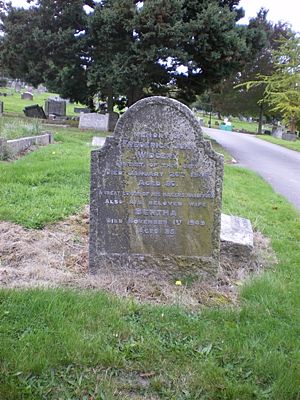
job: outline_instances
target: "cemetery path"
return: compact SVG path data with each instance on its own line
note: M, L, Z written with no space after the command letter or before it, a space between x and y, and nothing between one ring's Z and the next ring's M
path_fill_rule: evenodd
M300 211L300 153L259 139L249 134L230 132L207 128L203 128L204 132L219 143L223 147L235 158L239 166L248 168L256 172L266 180L273 188L276 192L282 195L289 201Z

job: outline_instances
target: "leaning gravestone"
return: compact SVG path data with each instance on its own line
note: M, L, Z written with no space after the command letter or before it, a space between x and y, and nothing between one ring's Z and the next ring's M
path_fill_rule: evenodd
M177 101L161 97L152 97L137 102L122 116L117 125L113 137L107 139L104 148L92 152L91 171L90 240L90 270L95 273L104 269L145 270L151 273L160 273L175 277L194 274L204 276L216 274L219 262L220 224L220 215L223 172L223 156L213 151L209 142L204 140L199 122L188 108Z
M27 106L25 107L23 111L26 116L26 117L33 118L47 119L47 118L42 107L36 104L37 105Z

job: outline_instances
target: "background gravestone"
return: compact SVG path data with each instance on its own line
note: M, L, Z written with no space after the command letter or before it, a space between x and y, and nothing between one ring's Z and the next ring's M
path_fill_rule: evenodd
M117 113L111 112L113 113L100 114L102 113L81 113L80 115L79 124L79 128L82 129L91 129L99 131L113 131L115 127L118 120L119 116Z
M161 97L152 97L137 102L122 116L117 125L113 137L107 139L103 149L92 151L91 172L90 238L90 271L96 272L104 268L109 268L146 270L150 273L165 274L173 277L193 274L200 275L216 275L219 262L220 216L223 169L223 156L214 152L209 142L203 140L201 128L198 121L187 107L177 101Z
M33 100L33 96L32 93L28 92L25 92L21 94L21 99L26 100L31 100L31 101Z
M25 107L23 111L26 116L27 117L31 118L35 118L46 119L47 118L44 112L43 108L36 104L36 105L29 106Z
M74 107L74 113L89 113L91 112L89 108L87 107Z
M4 102L2 101L0 101L0 116L2 116L4 111Z
M66 116L66 102L65 100L47 99L45 102L45 114L48 116L52 114L53 115L61 117Z

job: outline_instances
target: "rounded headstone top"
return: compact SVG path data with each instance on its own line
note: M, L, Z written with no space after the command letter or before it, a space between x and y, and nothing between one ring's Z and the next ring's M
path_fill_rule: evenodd
M116 126L114 134L115 138L122 137L126 137L130 138L134 133L143 131L170 134L171 136L180 134L184 139L189 140L202 139L203 137L201 127L198 121L191 110L188 107L176 100L160 96L154 96L140 100L131 106L123 115L119 120Z

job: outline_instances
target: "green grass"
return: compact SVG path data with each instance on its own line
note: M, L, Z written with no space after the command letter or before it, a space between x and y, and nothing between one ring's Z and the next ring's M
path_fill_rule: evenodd
M253 122L241 121L237 117L233 117L232 119L231 117L232 127L233 131L237 131L249 133L257 133L258 131L258 123L254 121ZM219 129L220 124L225 121L222 118L221 120L214 116L212 116L211 121L211 128ZM203 118L205 123L205 126L208 126L210 118L209 115L204 115L203 117L202 113L197 113L198 117ZM263 130L266 129L270 130L271 126L267 124L263 126Z
M0 136L8 140L24 137L40 135L42 131L43 126L40 120L36 119L24 120L26 119L16 118L2 117L0 120Z
M271 187L253 173L237 167L225 166L223 212L250 218L254 226L272 239L272 245L278 257L278 265L247 282L241 289L239 307L202 307L195 311L178 307L141 305L129 300L124 301L97 291L59 290L0 290L0 400L17 399L105 399L263 400L300 400L300 273L300 215L281 197L273 192ZM56 135L61 143L27 155L19 168L19 173L24 169L22 181L26 180L23 189L37 188L35 203L47 201L53 208L52 219L62 216L64 197L54 204L37 189L55 186L55 191L61 191L63 185L67 185L66 193L77 199L76 207L87 202L89 150L86 146L87 136L74 130ZM27 198L7 198L6 203L14 202L15 210L21 202L28 215L35 213ZM18 163L0 165L6 168L6 182L9 187L15 179L15 174L7 175L9 170L13 170ZM39 179L33 179L34 187L30 183L30 177L35 166L40 170ZM43 168L54 173L44 180ZM40 214L47 213L47 207L40 207ZM1 210L7 206L0 200ZM36 215L33 224L39 226ZM57 164L65 163L60 170ZM66 177L58 178L65 171ZM81 194L76 193L80 186Z
M266 135L260 136L262 135L257 135L257 138L273 143L292 150L300 152L300 139L298 139L294 142L292 142L281 139Z
M33 93L33 100L25 100L21 99L21 95L23 91L17 93L15 90L7 88L0 88L0 93L7 93L7 97L1 96L0 100L4 102L4 114L11 114L24 115L23 110L26 106L37 104L41 106L45 109L45 101L50 97L54 97L58 94L48 92L42 93ZM72 103L67 103L67 116L79 116L79 114L74 113L74 106L81 106L80 104L76 105Z
M224 157L224 162L227 163L231 163L233 158L232 157L228 151L222 147L221 146L217 141L211 138L207 135L204 135L204 139L210 141L214 150L219 153L223 155Z
M31 228L41 228L47 223L56 221L80 210L82 206L88 203L90 153L91 149L90 144L93 132L81 132L76 129L69 128L61 130L55 136L56 143L39 149L13 162L0 162L0 219L12 221Z

